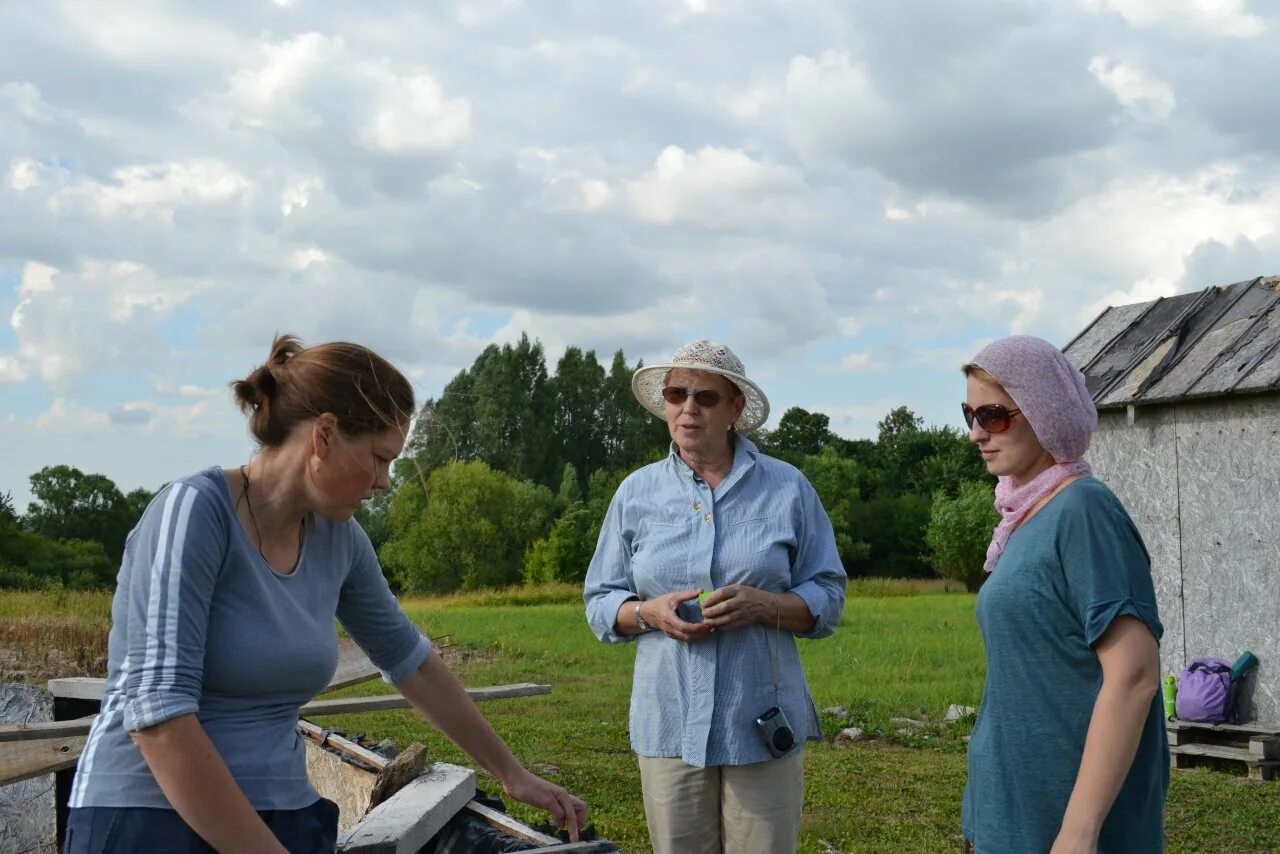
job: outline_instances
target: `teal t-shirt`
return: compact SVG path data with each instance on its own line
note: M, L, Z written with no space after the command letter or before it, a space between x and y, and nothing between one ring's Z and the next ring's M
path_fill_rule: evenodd
M976 611L986 650L987 672L983 698L969 748L969 774L963 802L963 831L979 854L1049 852L1075 784L1095 700L1102 682L1102 668L1093 646L1117 617L1128 614L1143 621L1158 640L1162 634L1147 552L1138 530L1114 494L1098 480L1087 476L1067 486L1011 536L993 574L979 592ZM1101 831L1098 854L1140 854L1163 851L1163 811L1169 779L1168 749L1158 685L1153 684L1151 705L1133 764Z

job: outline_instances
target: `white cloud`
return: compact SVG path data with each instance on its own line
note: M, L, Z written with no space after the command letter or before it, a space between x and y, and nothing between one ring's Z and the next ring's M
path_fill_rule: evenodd
M429 74L419 73L402 78L384 71L379 76L380 100L373 117L371 127L366 128L365 143L390 154L432 154L448 151L469 135L471 107L465 98L446 98L439 84Z
M837 363L823 366L822 371L838 373L864 373L879 372L886 369L887 365L875 359L872 354L865 352L855 352L845 356Z
M1176 99L1169 85L1153 77L1141 69L1129 64L1095 55L1089 62L1088 71L1116 97L1117 101L1139 119L1154 120L1166 120L1176 106Z
M60 397L54 400L48 410L33 419L33 426L40 431L58 434L74 434L91 433L108 427L111 421L106 415Z
M1172 29L1183 33L1208 38L1217 37L1250 38L1262 35L1268 30L1268 25L1262 18L1248 11L1245 0L1181 0L1174 2L1167 0L1080 0L1082 6L1091 11L1108 10L1119 14L1131 25L1138 28L1161 27Z
M11 188L18 191L30 189L39 183L39 173L38 166L35 161L29 158L19 158L14 161L11 166L8 183Z
M17 357L8 355L0 354L0 385L21 383L26 381L29 376L29 370Z
M668 146L661 152L650 171L629 186L630 199L637 214L644 220L665 225L682 223L709 228L732 227L783 218L796 212L795 195L804 188L803 179L795 169L756 160L741 150L706 146L691 154L678 146Z
M84 206L106 217L125 216L156 216L170 221L179 208L197 205L210 205L238 201L253 190L252 181L217 161L195 161L184 163L177 162L129 166L114 170L110 184L87 180L58 192L49 202L56 211L65 207Z

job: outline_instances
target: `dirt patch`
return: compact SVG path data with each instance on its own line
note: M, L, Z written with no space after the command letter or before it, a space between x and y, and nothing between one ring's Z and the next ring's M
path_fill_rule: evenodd
M472 648L460 646L447 640L437 643L442 656L451 669L463 666L492 664L497 661L498 657L496 651L489 649Z

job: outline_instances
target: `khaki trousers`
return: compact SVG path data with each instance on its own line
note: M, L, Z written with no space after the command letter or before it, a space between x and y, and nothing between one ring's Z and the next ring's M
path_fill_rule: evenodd
M698 768L675 758L638 757L648 827L654 854L795 854L803 801L803 750L799 750L783 758L747 765Z

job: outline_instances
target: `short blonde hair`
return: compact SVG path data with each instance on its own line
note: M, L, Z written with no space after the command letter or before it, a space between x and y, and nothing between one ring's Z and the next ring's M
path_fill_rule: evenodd
M975 364L970 363L963 366L962 370L967 377L971 377L983 382L989 382L1003 387L1000 381L986 370Z

